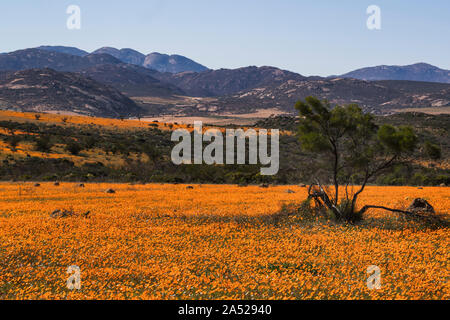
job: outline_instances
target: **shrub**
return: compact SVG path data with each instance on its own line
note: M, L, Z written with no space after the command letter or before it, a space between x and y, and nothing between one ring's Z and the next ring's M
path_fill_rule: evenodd
M41 137L37 138L35 147L37 151L48 153L51 149L53 145L52 140L51 142L50 136L45 135L43 136L39 136Z
M78 155L83 149L82 145L81 144L77 142L72 140L66 146L66 150L72 154L73 155Z
M437 145L431 143L427 141L424 148L425 149L425 153L429 158L433 160L437 160L441 159L442 154L441 152L441 148Z
M19 136L13 135L7 138L5 142L8 144L13 152L17 151L17 149L16 149L21 140L21 138Z

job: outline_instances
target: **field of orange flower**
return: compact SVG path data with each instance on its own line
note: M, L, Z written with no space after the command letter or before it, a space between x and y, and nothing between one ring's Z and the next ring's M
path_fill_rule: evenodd
M449 231L445 228L438 229L395 227L395 216L372 210L367 218L374 223L355 226L343 226L321 223L302 223L295 220L269 224L258 218L278 212L284 204L302 201L306 196L306 188L288 187L296 193L287 193L288 186L271 188L203 185L196 185L190 190L184 185L148 185L88 184L83 188L75 184L43 184L38 187L31 183L0 183L0 299L449 299ZM429 200L441 214L449 214L450 188L369 187L362 199L363 203L397 206L411 198L420 196ZM369 290L367 286L367 267L376 264L381 270L381 290ZM68 266L79 266L81 278L81 290L68 290ZM53 218L49 215L56 209L65 209L77 214L67 218ZM115 194L104 193L107 188L115 189ZM89 210L88 218L82 215Z

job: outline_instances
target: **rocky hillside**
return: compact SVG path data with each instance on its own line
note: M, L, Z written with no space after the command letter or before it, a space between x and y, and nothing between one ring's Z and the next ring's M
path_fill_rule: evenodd
M289 80L294 80L299 81L307 79L298 74L272 67L258 67L252 66L249 67L234 69L209 70L201 73L188 72L176 74L169 74L167 73L154 75L161 80L175 85L180 88L189 95L201 97L210 97L228 95L242 91L264 86L271 86L283 83Z
M113 88L104 85L76 73L58 72L51 69L33 69L8 74L0 78L0 108L20 111L43 112L66 112L103 117L118 117L122 116L135 115L141 112L140 108L131 100Z
M269 86L261 87L219 98L218 103L219 110L233 112L240 112L244 113L253 110L264 108L276 108L290 112L296 112L293 108L295 102L308 96L315 96L321 99L327 99L332 104L347 104L354 103L358 104L367 111L379 114L384 113L396 108L433 106L435 107L450 106L450 84L440 85L438 89L433 86L423 87L420 91L410 90L415 84L411 83L393 86L383 82L372 82L354 79L335 78L337 79L308 80L300 81L291 80L276 86Z
M139 66L121 63L123 64L105 64L96 66L80 71L82 75L89 77L97 81L114 87L126 95L132 97L147 96L156 97L166 97L174 95L184 95L183 91L177 87L171 84L162 82L154 77L154 75L159 72Z
M433 82L450 83L450 70L441 69L426 63L418 63L413 65L401 66L385 66L387 65L359 69L345 74L339 77L352 78L366 80L405 80L416 81Z

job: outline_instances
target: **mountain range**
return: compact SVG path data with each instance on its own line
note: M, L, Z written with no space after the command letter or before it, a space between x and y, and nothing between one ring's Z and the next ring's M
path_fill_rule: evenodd
M70 111L83 114L112 117L141 114L144 106L137 104L129 98L139 101L138 97L151 98L159 104L158 112L177 112L183 103L175 103L169 107L164 101L177 99L181 96L196 97L187 110L204 110L217 112L245 113L260 109L274 108L292 113L296 101L310 95L329 100L333 104L357 103L372 113L386 113L394 109L410 107L439 107L450 106L450 82L449 71L422 63L410 66L384 66L361 69L341 76L323 77L306 77L296 73L268 66L260 67L253 66L235 69L211 70L187 58L180 56L171 56L155 53L144 55L132 49L101 48L91 53L73 47L44 46L0 54L0 108L20 108L27 111Z
M162 72L178 73L187 71L200 72L208 70L208 68L190 59L180 55L168 55L155 52L145 55L135 50L129 48L119 49L108 47L103 47L90 53L87 52L74 47L54 46L42 46L37 48L43 50L74 55L82 57L90 55L107 54L114 57L124 63L137 65Z

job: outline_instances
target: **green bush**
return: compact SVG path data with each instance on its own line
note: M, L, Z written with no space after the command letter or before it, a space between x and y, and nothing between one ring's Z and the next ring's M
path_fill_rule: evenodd
M441 149L438 145L430 143L428 140L425 144L424 151L425 149L425 153L430 159L434 160L438 160L441 159L442 154Z
M38 138L37 139L35 143L35 149L38 151L46 153L50 152L50 151L53 146L50 136L46 135L43 135Z
M71 141L67 143L66 148L66 150L72 154L73 155L77 155L83 150L83 146L79 143L75 141L71 140Z

